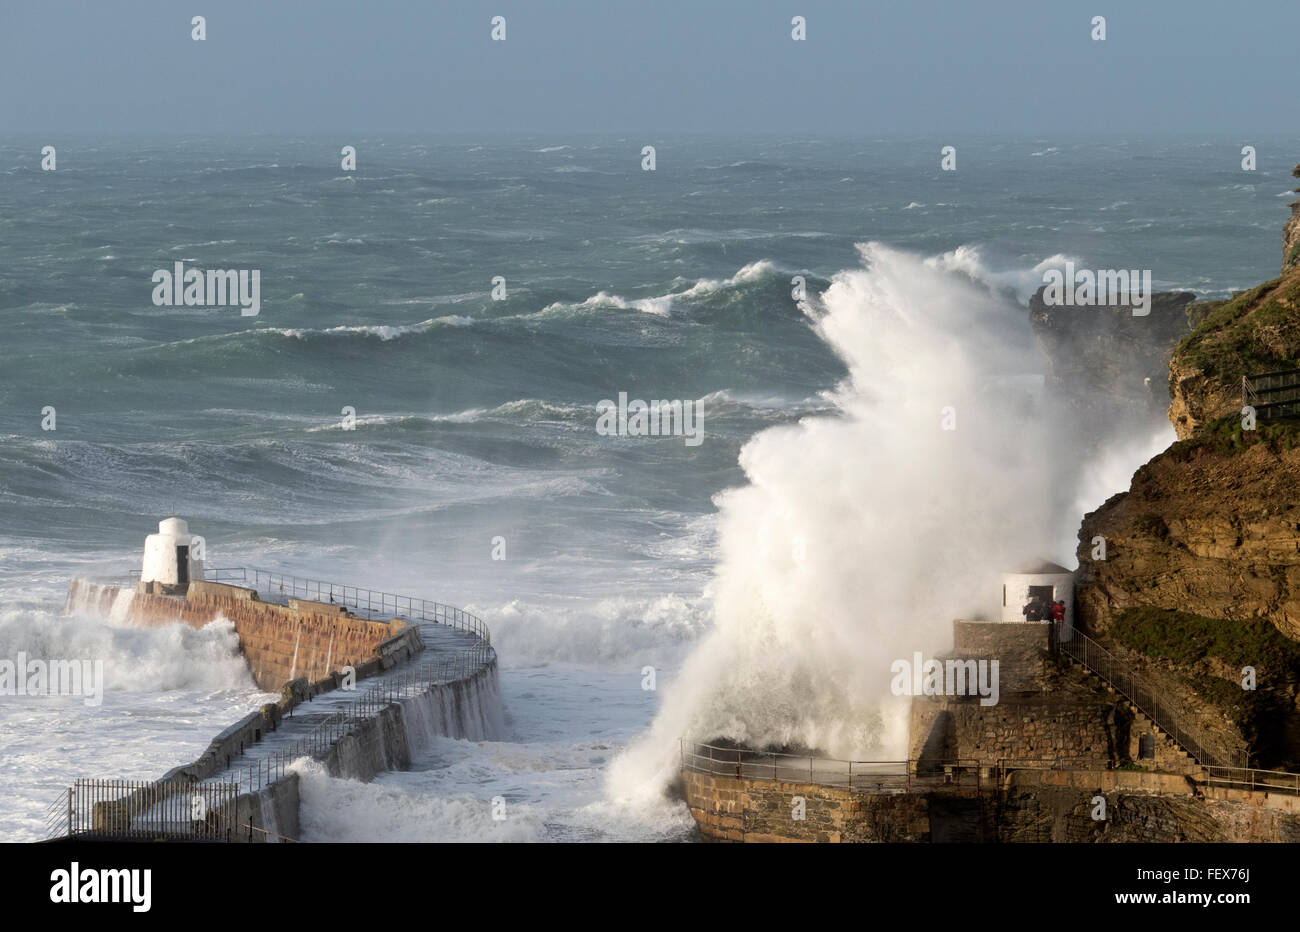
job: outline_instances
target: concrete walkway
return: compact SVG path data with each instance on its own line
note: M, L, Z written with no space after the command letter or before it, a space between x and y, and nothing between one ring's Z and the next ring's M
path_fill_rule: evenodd
M354 706L359 697L373 689L386 687L398 696L413 695L427 687L428 682L414 678L423 669L483 645L482 640L472 633L447 625L425 621L416 621L425 649L419 654L378 675L357 682L354 690L337 689L317 696L299 705L283 718L278 728L264 735L261 740L245 747L244 752L232 758L227 768L217 771L201 782L206 784L238 783L240 793L254 791L283 774L287 765L300 756L297 752L319 728ZM348 726L342 725L340 730L345 733Z

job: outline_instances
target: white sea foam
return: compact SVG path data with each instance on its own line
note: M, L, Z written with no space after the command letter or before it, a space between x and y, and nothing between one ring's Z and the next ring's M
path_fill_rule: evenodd
M1043 284L1043 275L1048 269L1062 269L1067 261L1078 261L1059 253L1044 259L1027 269L992 270L986 265L978 247L963 245L954 250L926 260L926 265L937 270L957 272L995 291L1013 295L1018 302L1025 303Z
M180 624L151 628L119 627L98 616L66 615L42 609L13 608L10 602L0 612L0 656L12 660L19 651L31 658L104 661L104 704L87 708L79 697L15 696L0 703L0 767L6 786L5 805L0 808L0 839L37 840L43 834L42 815L47 805L79 777L152 779L181 762L195 759L216 733L271 698L254 686L231 623L221 619L199 630Z
M723 280L702 279L683 291L641 299L628 299L602 291L577 304L555 302L543 309L540 313L589 308L607 307L636 310L658 316L670 317L675 301L685 298L694 298L759 280L766 275L777 271L777 267L768 260L760 260L743 266L732 276Z
M647 735L611 766L608 790L614 799L659 793L676 769L678 739L726 737L757 745L800 745L848 759L899 759L906 756L906 706L889 696L890 663L917 650L930 654L947 647L954 617L997 617L997 577L1009 567L1038 556L1074 565L1059 530L1067 518L1076 522L1077 456L1070 421L1026 412L1032 378L1018 387L1006 381L1007 374L1031 375L1042 363L1028 347L1021 312L986 284L996 280L968 250L927 261L874 243L859 247L866 267L837 274L819 302L805 308L822 339L844 360L850 374L835 395L836 417L807 417L797 425L774 427L754 437L740 453L748 485L719 495L719 554L712 599L714 629L689 657ZM955 410L956 430L942 430L941 414L948 405ZM1147 453L1130 449L1128 462L1135 466Z
M579 606L535 603L520 599L476 610L491 618L494 641L512 662L547 661L593 663L605 665L634 662L659 664L679 662L682 654L709 628L708 607L697 595L669 594L654 597L614 596L586 600Z

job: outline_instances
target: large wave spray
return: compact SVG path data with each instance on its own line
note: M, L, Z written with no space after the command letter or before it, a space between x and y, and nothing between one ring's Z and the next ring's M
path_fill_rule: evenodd
M685 663L648 735L611 767L610 792L618 796L665 786L677 764L677 739L728 738L754 745L798 746L853 759L900 759L906 756L906 704L890 695L891 661L948 648L952 618L998 616L1000 573L1032 558L1048 557L1074 565L1059 530L1076 501L1081 460L1091 439L1076 437L1067 409L1043 398L1041 358L1031 344L1023 309L1002 294L1007 283L972 273L972 261L927 260L875 244L859 246L866 267L837 274L819 302L805 307L818 333L844 361L850 374L831 396L837 413L767 430L750 440L740 457L749 485L719 495L719 561L713 587L714 629Z

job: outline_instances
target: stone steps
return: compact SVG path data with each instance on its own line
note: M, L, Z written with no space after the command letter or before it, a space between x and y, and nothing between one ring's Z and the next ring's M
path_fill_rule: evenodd
M1162 739L1181 761L1190 766L1199 766L1199 762L1155 721L1138 707L1127 697L1115 689L1113 685L1092 671L1075 658L1068 655L1062 654L1071 665L1085 674L1088 682L1096 688L1103 688L1111 695L1122 701L1132 713L1134 722L1148 726L1156 737Z

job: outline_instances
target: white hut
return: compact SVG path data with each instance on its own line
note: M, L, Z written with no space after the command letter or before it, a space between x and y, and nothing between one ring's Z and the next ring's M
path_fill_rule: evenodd
M170 517L160 522L157 534L148 535L145 542L141 581L144 586L156 582L165 585L187 585L190 580L203 580L202 538L189 534L187 521L176 517Z
M1024 611L1024 607L1036 599L1049 602L1063 601L1065 610L1064 630L1069 631L1073 629L1074 606L1074 572L1052 562L1042 561L1003 575L1001 621L1006 622L1022 622L1027 620Z

